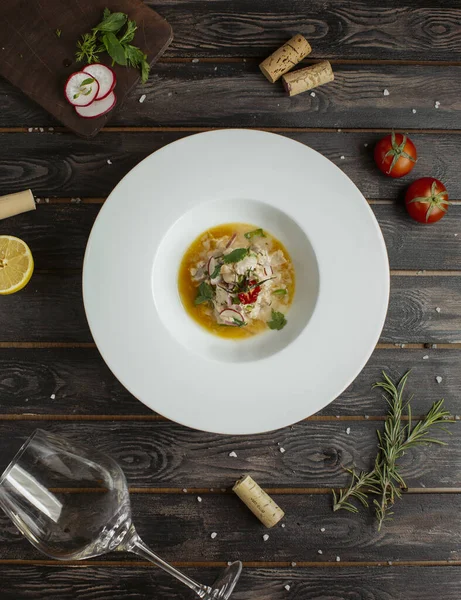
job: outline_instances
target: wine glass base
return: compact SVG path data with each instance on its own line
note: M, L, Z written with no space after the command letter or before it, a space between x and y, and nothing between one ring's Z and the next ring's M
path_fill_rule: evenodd
M227 600L231 595L240 576L242 569L242 564L240 561L236 561L227 567L220 575L203 598L205 600Z

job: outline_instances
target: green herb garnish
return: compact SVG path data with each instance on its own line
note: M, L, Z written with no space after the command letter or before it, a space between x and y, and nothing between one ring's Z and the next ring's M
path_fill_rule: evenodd
M233 318L234 323L239 327L247 326L245 325L248 324L244 321L236 318Z
M241 303L240 298L239 300L238 296L234 296L233 298L232 296L232 304L236 305L240 305Z
M413 428L412 423L412 415L409 400L404 407L403 394L409 371L395 384L387 374L383 373L384 380L377 383L372 387L384 388L389 409L383 432L377 431L379 452L376 457L374 467L371 471L358 473L353 469L347 469L352 476L349 487L337 493L333 492L334 505L332 510L344 509L356 514L359 509L350 501L356 498L363 506L368 507L368 495L378 496L373 501L379 531L385 520L390 519L395 500L401 498L403 490L406 486L401 474L397 462L405 453L409 449L419 445L437 444L446 445L441 441L428 436L430 428L437 425L453 422L447 419L449 412L443 410L443 400L434 403L428 413ZM402 424L402 418L405 408L408 413L408 424Z
M238 262L242 260L247 256L249 252L247 248L237 248L231 252L227 255L223 257L223 260L224 264L229 264Z
M217 264L213 272L210 276L210 279L215 279L219 274L222 266L221 264Z
M197 305L207 302L213 298L213 289L207 282L203 282L199 285L197 295L194 301L194 304Z
M287 290L285 289L278 289L273 291L273 294L279 296L285 296L287 294Z
M59 38L61 37L62 31L60 29L56 29L55 31L55 35Z
M249 240L253 238L254 237L261 237L265 238L266 236L263 230L263 229L260 228L246 233L245 232L244 237Z
M281 330L287 323L287 321L283 313L276 311L275 312L272 308L271 321L267 322L268 327L273 330Z
M81 62L94 63L99 61L99 54L106 51L112 59L113 63L140 69L142 84L147 81L150 67L147 61L147 55L139 48L130 44L133 40L137 26L135 21L129 19L125 13L117 12L113 13L106 7L103 13L103 20L89 33L83 34L77 44L76 61Z

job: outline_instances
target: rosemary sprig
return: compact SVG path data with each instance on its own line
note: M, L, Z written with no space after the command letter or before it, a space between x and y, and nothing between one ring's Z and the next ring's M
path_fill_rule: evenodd
M354 513L358 512L357 507L350 501L356 498L363 506L368 507L368 495L375 495L379 497L372 500L378 522L378 530L380 530L385 520L390 518L392 514L392 507L397 499L401 497L402 491L406 486L399 469L398 461L409 449L419 445L435 444L446 445L441 441L429 436L429 432L432 427L454 421L448 420L449 412L443 409L443 400L435 402L425 417L412 428L412 416L410 403L411 399L404 405L403 394L409 374L409 370L396 385L387 374L383 373L383 381L377 383L372 387L379 387L385 391L389 410L383 432L377 431L379 451L376 458L373 470L357 474L354 469L348 469L352 479L348 488L337 493L333 492L333 511L344 509ZM402 425L402 416L406 409L408 413L408 424Z

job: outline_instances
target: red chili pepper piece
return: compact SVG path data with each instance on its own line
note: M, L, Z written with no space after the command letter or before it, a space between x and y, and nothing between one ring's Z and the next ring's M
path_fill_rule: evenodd
M261 286L256 286L247 293L239 293L238 296L240 303L245 305L247 304L251 304L255 303L261 290ZM257 281L253 280L249 282L249 286L254 286Z

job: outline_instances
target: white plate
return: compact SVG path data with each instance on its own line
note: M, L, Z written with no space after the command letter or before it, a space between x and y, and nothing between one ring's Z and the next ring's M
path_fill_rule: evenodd
M389 297L389 268L384 240L376 220L364 197L346 175L326 158L305 145L277 135L259 131L221 130L190 136L165 147L145 159L122 180L105 203L92 230L85 256L83 278L84 303L90 327L100 352L115 375L132 394L154 410L175 421L197 429L228 434L248 434L277 429L312 415L337 397L361 371L372 352L383 327ZM226 340L211 335L194 322L183 310L177 289L178 266L185 250L198 234L216 224L235 221L247 222L270 231L285 244L293 259L297 281L296 295L287 316L289 324L281 331L268 331L247 341Z

